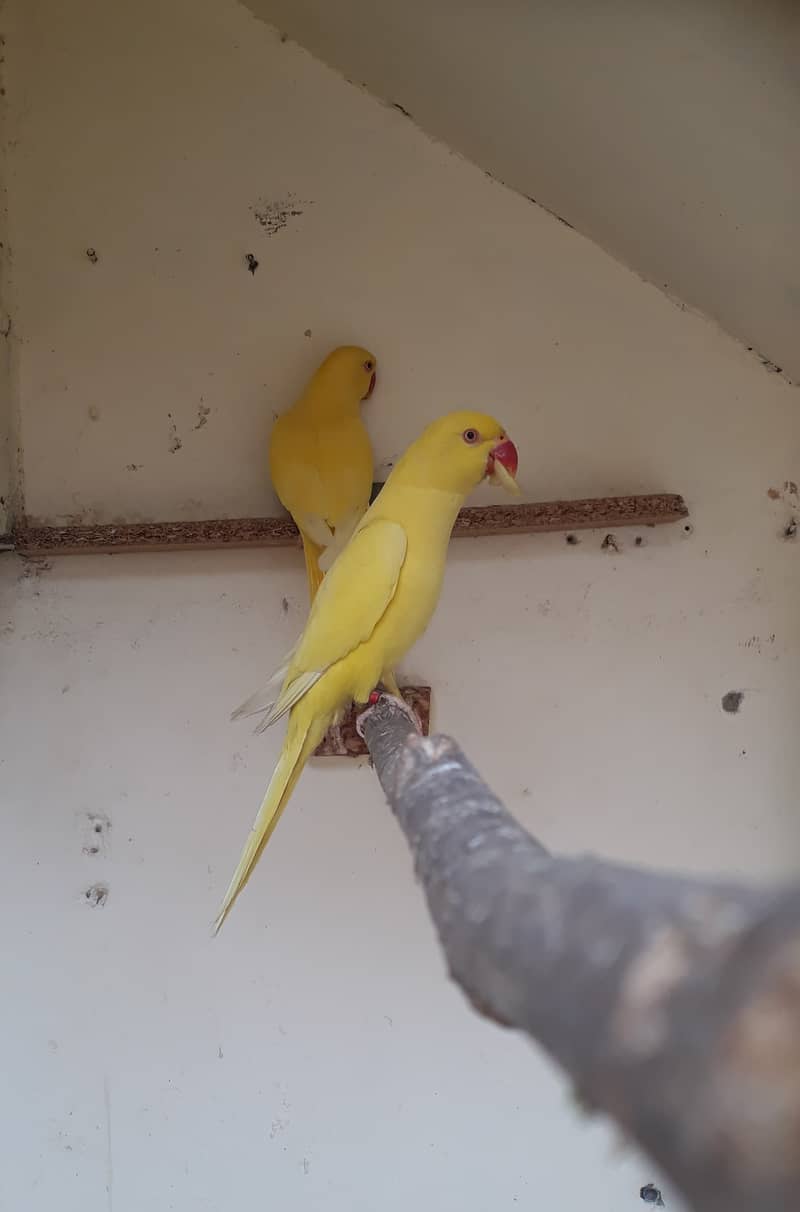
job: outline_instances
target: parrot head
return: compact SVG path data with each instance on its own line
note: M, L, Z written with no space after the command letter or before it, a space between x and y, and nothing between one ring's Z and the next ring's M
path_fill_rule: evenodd
M376 370L377 364L375 356L366 349L356 346L341 346L331 352L316 372L315 381L325 392L336 398L359 402L368 399L374 390L376 383Z
M503 487L514 496L520 493L516 480L519 453L502 425L491 416L471 411L460 411L448 414L433 422L410 448L401 462L414 474L417 469L437 487L465 496L483 480ZM405 466L402 474L405 479L407 472Z

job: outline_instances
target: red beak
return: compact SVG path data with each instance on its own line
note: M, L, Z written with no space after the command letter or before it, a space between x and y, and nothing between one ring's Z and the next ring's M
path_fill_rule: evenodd
M369 387L364 397L362 397L362 400L366 400L370 398L375 388L376 384L376 373L377 372L373 371L370 381Z
M499 462L513 478L516 478L518 467L518 452L513 442L507 438L502 438L490 453L487 463L487 474L491 474L493 470L495 461Z

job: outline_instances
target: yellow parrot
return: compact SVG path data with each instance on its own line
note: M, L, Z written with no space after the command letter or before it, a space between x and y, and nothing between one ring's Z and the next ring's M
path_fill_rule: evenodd
M376 359L368 350L355 346L344 346L333 350L319 367L295 404L275 421L269 442L269 471L277 495L299 528L303 544L311 603L326 572L368 508L373 480L373 457L369 437L360 415L360 404L372 394L376 381Z
M280 757L214 925L216 934L246 882L275 827L304 766L332 723L340 719L353 700L361 704L427 628L440 594L451 531L466 495L486 477L516 493L517 450L499 423L488 415L465 411L448 414L432 423L398 461L379 495L358 524L350 540L319 588L303 633L268 687L250 698L234 714L234 718L262 713L266 716L257 731L261 731L288 713L288 726Z

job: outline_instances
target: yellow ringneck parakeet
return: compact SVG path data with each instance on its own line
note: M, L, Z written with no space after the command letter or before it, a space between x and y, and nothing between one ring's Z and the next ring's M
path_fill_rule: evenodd
M439 598L452 526L467 494L486 477L516 493L517 450L502 428L491 416L467 411L452 413L433 422L403 455L322 583L302 635L271 682L280 692L261 691L235 711L234 717L264 713L259 732L288 713L287 732L275 770L216 920L216 934L248 879L287 802L302 769L331 724L339 720L352 701L362 704L425 630Z
M376 359L368 350L355 346L342 346L331 352L314 374L299 399L274 424L269 443L269 468L275 491L299 528L304 549L310 596L312 603L325 572L368 508L373 479L373 457L370 441L360 414L360 403L371 395L376 383Z

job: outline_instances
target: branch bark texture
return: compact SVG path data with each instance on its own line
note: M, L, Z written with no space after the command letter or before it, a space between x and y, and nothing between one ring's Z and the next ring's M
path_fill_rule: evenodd
M583 1105L608 1112L661 1165L697 1212L786 1212L800 1208L800 887L765 890L644 870L594 859L554 857L513 819L450 737L420 737L408 716L386 695L360 717L360 725L386 797L407 838L451 975L478 1011L501 1024L525 1031L542 1045L570 1074Z

